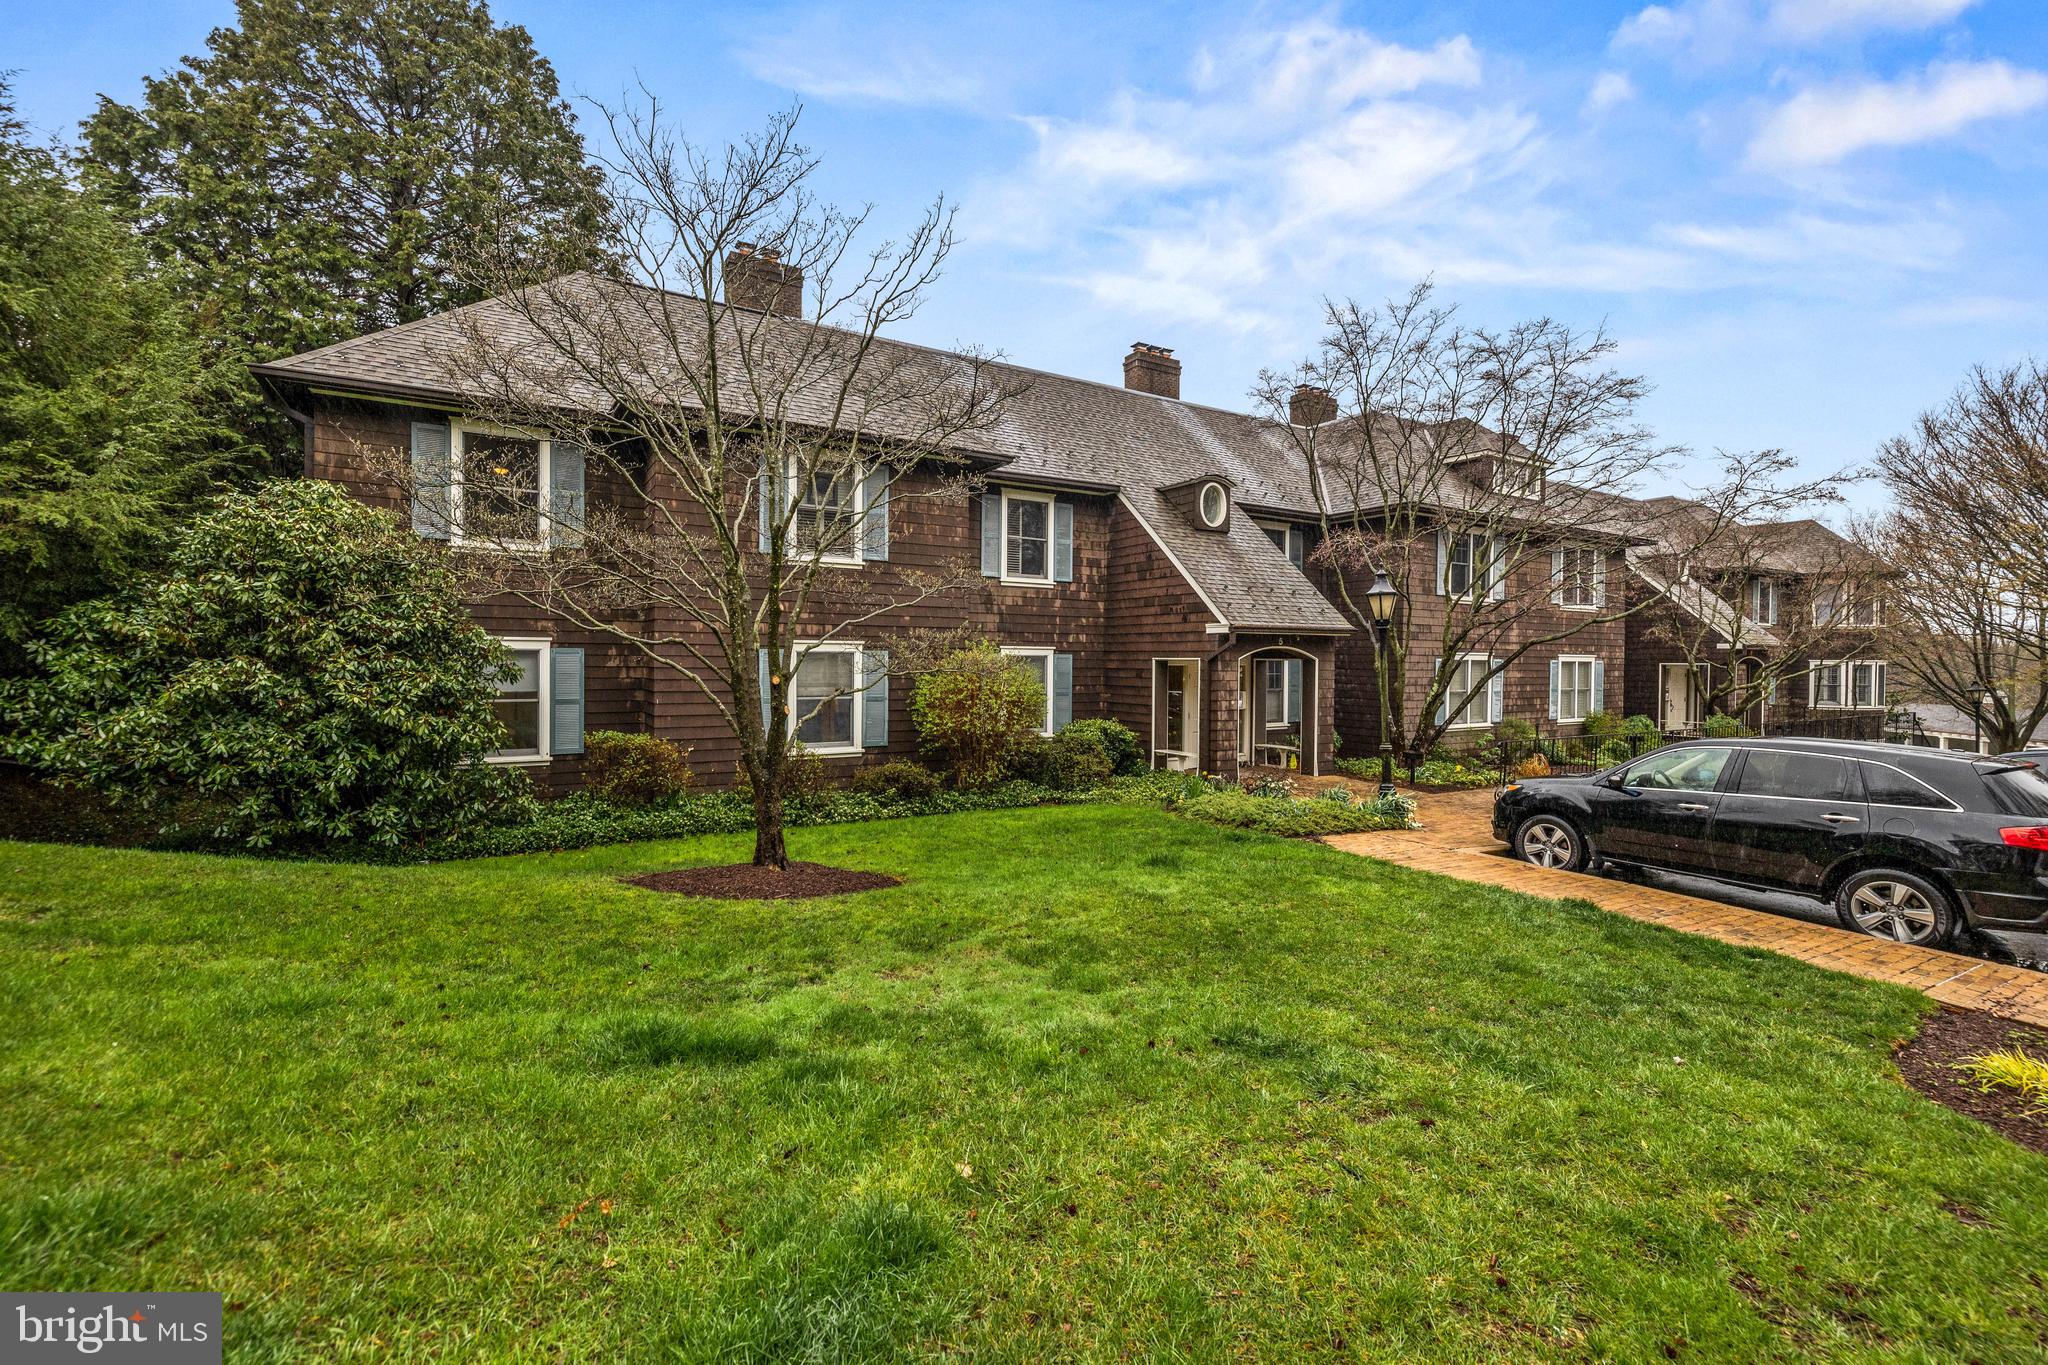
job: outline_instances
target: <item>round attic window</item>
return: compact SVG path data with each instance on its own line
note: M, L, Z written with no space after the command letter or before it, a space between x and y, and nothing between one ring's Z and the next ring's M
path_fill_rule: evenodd
M1227 511L1227 497L1223 484L1210 482L1203 485L1199 494L1199 510L1203 523L1210 528L1220 528L1224 523Z

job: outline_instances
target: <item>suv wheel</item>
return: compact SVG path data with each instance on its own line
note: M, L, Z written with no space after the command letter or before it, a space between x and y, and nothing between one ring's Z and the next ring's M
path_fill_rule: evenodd
M1539 814L1525 819L1517 829L1513 846L1515 855L1535 866L1573 871L1582 870L1588 861L1587 842L1571 822L1559 816Z
M1958 919L1945 892L1921 875L1904 871L1880 869L1861 872L1847 880L1837 891L1835 901L1838 917L1843 927L1873 937L1918 946L1945 947L1953 940Z

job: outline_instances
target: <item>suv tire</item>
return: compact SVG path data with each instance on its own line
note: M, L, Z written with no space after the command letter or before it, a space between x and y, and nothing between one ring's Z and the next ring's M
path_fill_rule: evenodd
M1834 899L1838 919L1844 928L1879 939L1924 947L1945 948L1953 942L1960 922L1948 894L1920 873L1891 869L1870 869L1851 876L1838 889Z
M1516 857L1535 866L1571 871L1583 871L1590 859L1590 846L1584 835L1572 821L1563 816L1541 813L1525 818L1516 829L1512 849Z

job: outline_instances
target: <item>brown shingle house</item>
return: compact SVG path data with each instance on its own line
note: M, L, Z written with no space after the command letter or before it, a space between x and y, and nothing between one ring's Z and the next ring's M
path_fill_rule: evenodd
M999 421L963 443L987 490L966 501L910 497L918 471L848 495L864 530L842 572L874 581L944 562L979 563L979 581L863 624L861 638L821 645L804 656L794 679L800 738L838 772L915 751L906 687L874 682L883 642L908 630L967 627L993 640L1046 682L1048 732L1078 717L1115 717L1138 733L1157 765L1233 776L1253 764L1328 771L1341 727L1349 753L1370 752L1377 737L1371 637L1332 604L1326 572L1312 560L1317 500L1287 433L1260 419L1179 399L1180 364L1166 348L1139 343L1125 360L1123 386L1005 366L1021 383ZM463 543L465 470L482 465L524 482L534 503L563 515L535 517L535 551L616 492L576 444L481 421L482 399L453 358L476 330L517 333L521 316L501 300L491 300L254 368L264 390L305 429L305 471L408 518L421 534ZM694 686L611 640L495 596L474 603L475 616L521 658L522 678L499 702L511 739L496 761L530 765L555 790L578 783L584 732L598 728L657 733L689 747L700 779L717 786L733 772L738 752L724 722ZM1457 725L1474 733L1510 714L1544 717L1567 730L1590 710L1618 709L1627 674L1621 623L1608 619L1457 698ZM1548 595L1547 630L1570 629L1621 574L1621 541L1601 540L1576 588L1560 589L1550 553L1505 569L1493 591ZM1436 584L1410 583L1412 611L1454 611L1461 546L1443 547ZM394 462L411 468L409 489L377 475ZM567 409L585 400L568 388L548 400Z

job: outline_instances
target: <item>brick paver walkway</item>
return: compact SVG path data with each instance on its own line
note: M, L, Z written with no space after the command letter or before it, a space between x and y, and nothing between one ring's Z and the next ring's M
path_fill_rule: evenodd
M1491 790L1417 795L1422 829L1337 836L1324 841L1341 850L1401 865L1552 898L1579 898L1614 912L1674 929L1779 952L1822 967L1917 988L1937 1000L2048 1027L2048 973L1870 938L1859 934L1607 877L1539 868L1505 856L1490 832Z

